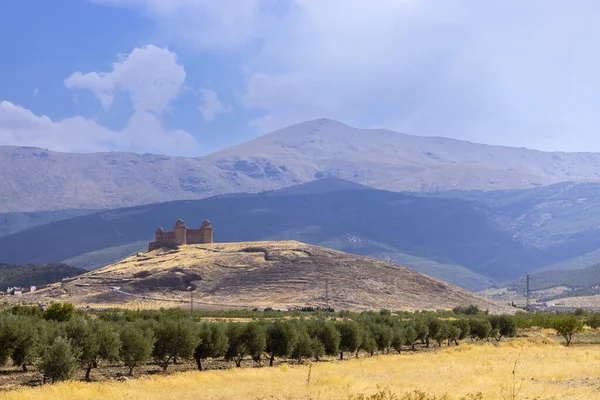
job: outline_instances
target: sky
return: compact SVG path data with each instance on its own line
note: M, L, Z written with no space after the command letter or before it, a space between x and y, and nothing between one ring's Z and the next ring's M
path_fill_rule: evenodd
M191 156L200 156L293 124L317 118L330 118L360 128L385 128L416 135L441 136L484 143L556 151L600 151L600 23L600 2L593 0L485 0L1 0L0 5L0 145L32 146L67 152L125 151Z

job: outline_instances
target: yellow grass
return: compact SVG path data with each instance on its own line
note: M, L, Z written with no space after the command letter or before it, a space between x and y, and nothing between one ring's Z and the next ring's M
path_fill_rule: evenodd
M382 388L388 387L397 394L418 390L434 395L450 394L452 399L471 393L481 392L485 399L509 399L507 390L513 383L512 372L516 361L516 384L523 387L516 399L598 399L598 367L600 360L600 350L597 346L565 347L551 341L547 345L533 339L498 344L474 345L461 345L436 352L382 356L340 362L312 364L311 383L307 384L308 366L286 366L217 371L177 373L165 376L155 376L124 382L91 383L69 382L51 386L21 389L17 391L1 394L0 398L8 400L42 399L48 400L103 399L171 399L175 400L196 399L345 399L357 393L371 394Z

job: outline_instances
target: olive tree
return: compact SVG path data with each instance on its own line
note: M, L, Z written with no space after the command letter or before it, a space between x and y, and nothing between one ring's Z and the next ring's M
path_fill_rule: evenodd
M353 353L357 351L360 347L362 338L361 331L359 325L354 321L350 320L346 320L340 322L336 324L336 328L340 335L340 343L339 347L341 361L343 358L344 351Z
M267 326L266 331L266 352L269 356L269 365L273 367L275 357L289 357L293 350L298 340L298 335L297 333L298 327L287 321L277 321L272 324Z
M228 338L226 334L224 325L219 323L206 323L201 325L199 332L199 342L195 350L194 355L197 365L198 370L202 370L202 360L209 358L219 358L225 356L228 346Z
M152 355L153 348L155 339L152 330L148 327L140 323L130 323L124 325L119 332L121 345L120 344L119 356L121 360L129 369L129 376L133 375L134 368L149 361Z
M566 341L566 346L569 346L570 343L574 334L582 333L583 329L583 324L577 317L573 316L563 316L554 320L553 325L553 329L555 329L558 335L563 336Z
M174 362L175 359L192 359L199 339L195 323L188 319L176 319L168 318L155 325L154 330L155 341L152 355L156 363L166 372L170 363Z
M78 359L76 350L71 345L68 339L59 336L47 347L43 350L36 366L39 371L43 374L43 384L47 383L49 379L51 383L69 379L73 376L77 369L78 365Z

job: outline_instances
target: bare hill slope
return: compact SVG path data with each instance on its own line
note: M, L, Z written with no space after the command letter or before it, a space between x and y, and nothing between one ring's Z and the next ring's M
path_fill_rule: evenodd
M532 187L565 181L600 181L600 153L559 153L479 144L445 138L414 136L381 129L356 129L332 120L322 119L291 126L242 144L203 157L191 158L117 152L85 154L59 153L35 148L0 146L0 212L52 210L78 208L114 208L173 200L198 199L220 194L239 192L258 192L286 187L328 176L333 176L378 188L395 191L428 191L454 189L480 189L485 190Z
M194 302L200 307L222 308L241 307L270 307L282 308L329 305L336 309L362 310L387 308L396 310L435 309L446 309L461 305L475 304L492 312L514 312L513 308L503 306L446 283L395 264L292 241L269 242L223 243L208 245L183 246L175 250L162 249L147 253L139 253L120 262L23 296L17 300L37 302L68 301L81 305L138 306L142 304L159 306L188 303L191 295L185 288L194 287ZM326 281L328 285L329 302L326 297Z

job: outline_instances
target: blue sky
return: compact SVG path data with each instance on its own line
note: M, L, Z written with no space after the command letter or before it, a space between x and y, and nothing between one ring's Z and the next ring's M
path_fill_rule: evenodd
M198 156L304 120L327 117L362 128L382 127L413 134L451 137L486 143L565 151L600 151L599 125L600 57L598 51L600 4L595 1L515 0L266 0L3 0L0 5L0 144L37 146L60 151L92 152L116 150Z

